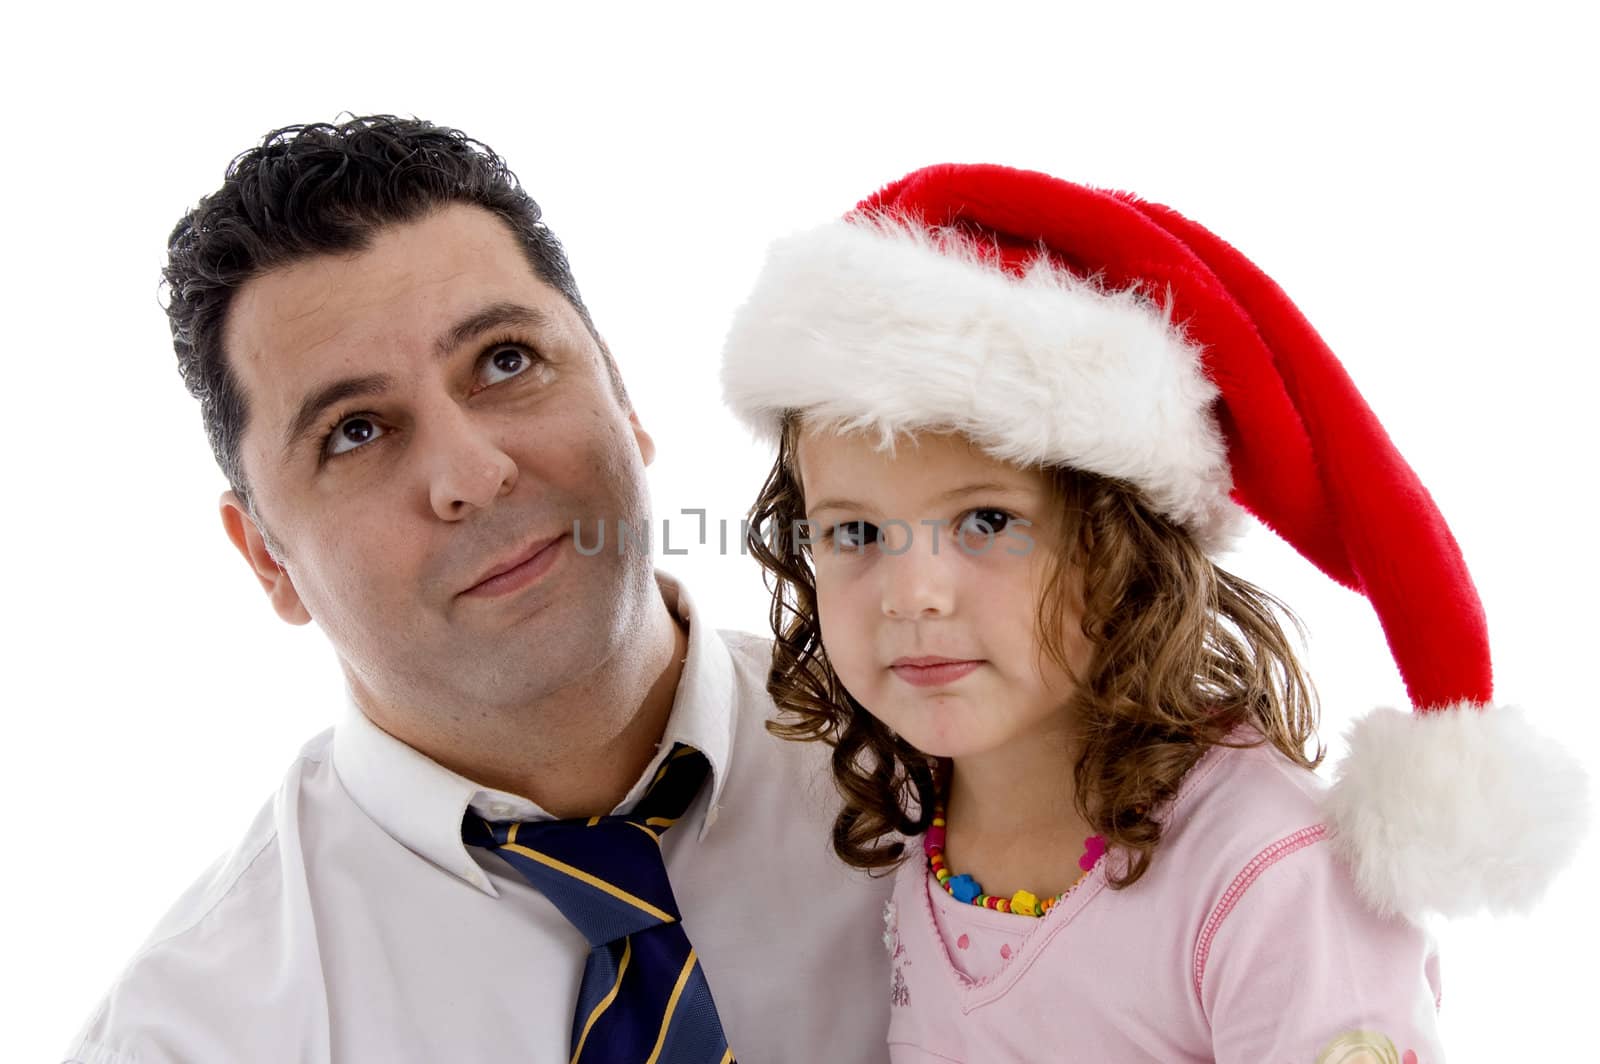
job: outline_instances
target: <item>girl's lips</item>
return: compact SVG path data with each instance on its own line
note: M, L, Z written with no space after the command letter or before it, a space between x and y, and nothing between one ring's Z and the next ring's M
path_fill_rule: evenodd
M923 666L907 664L899 664L891 666L891 670L901 679L915 686L923 687L945 685L967 676L981 665L983 661L962 661Z

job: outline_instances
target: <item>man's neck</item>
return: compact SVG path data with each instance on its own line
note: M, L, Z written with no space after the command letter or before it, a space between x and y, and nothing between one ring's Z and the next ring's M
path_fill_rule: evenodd
M687 656L687 629L657 596L640 629L642 636L631 643L629 660L607 659L585 677L514 713L477 715L395 712L352 677L348 677L358 704L374 724L445 767L482 786L525 797L559 819L608 814L624 799L660 747Z

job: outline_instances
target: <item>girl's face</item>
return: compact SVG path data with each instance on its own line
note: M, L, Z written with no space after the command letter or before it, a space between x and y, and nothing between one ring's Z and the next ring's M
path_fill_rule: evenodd
M1036 631L1037 605L1057 553L1059 519L1047 476L991 458L961 434L925 432L898 446L893 457L875 450L871 437L803 429L797 441L797 458L807 508L822 638L829 661L855 699L924 754L955 758L985 754L1063 727L1074 681L1041 650ZM1079 631L1078 586L1073 587L1072 614L1062 618L1067 658L1081 675L1088 663L1088 644ZM938 657L966 664L922 669L905 661Z

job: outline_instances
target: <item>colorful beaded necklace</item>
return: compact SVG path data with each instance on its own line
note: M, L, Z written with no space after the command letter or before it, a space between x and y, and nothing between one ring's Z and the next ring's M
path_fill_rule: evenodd
M930 870L944 889L959 901L1002 912L1041 917L1055 906L1085 878L1104 854L1106 846L1103 838L1096 834L1085 839L1085 852L1079 859L1080 874L1073 884L1057 896L1041 899L1027 890L1019 890L1009 898L991 896L983 892L980 884L969 875L952 873L945 860L943 851L946 839L945 805L941 799L935 805L932 825L924 835L923 844Z

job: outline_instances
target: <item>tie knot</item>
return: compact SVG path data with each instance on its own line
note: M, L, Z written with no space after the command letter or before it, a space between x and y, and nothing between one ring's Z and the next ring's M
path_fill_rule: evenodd
M667 876L659 838L686 811L703 782L709 766L702 753L679 743L661 764L646 795L631 813L554 821L489 822L469 811L463 821L463 840L495 851L556 906L593 946L610 942L652 926L679 921L680 916Z

